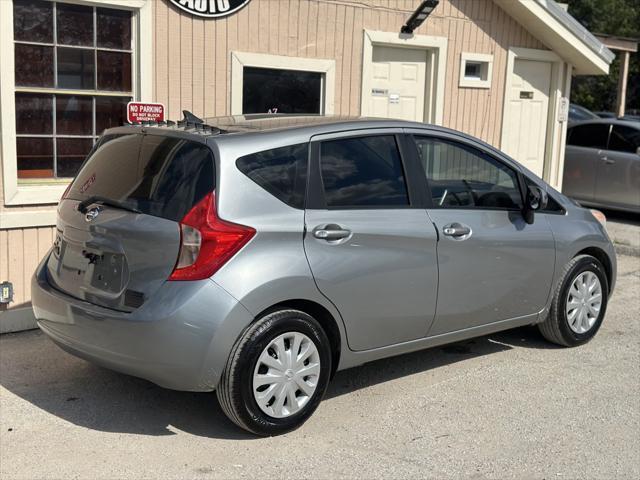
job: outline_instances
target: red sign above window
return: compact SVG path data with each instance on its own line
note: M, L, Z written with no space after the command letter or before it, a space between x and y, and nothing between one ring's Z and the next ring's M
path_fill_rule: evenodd
M129 123L152 122L161 122L165 120L165 109L163 104L155 103L151 103L129 102L127 106L127 118Z

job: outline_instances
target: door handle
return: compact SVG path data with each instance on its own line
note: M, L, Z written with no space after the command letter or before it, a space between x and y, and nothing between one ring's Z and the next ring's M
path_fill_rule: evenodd
M329 225L316 227L312 232L314 237L318 239L330 241L335 240L340 240L348 237L351 235L351 231L343 228L338 225L331 224Z
M443 235L450 236L456 239L463 240L469 237L472 233L471 228L465 225L456 222L447 225L443 227Z
M602 158L603 162L607 164L614 164L617 162L613 159L611 159L606 156L605 156L603 157Z

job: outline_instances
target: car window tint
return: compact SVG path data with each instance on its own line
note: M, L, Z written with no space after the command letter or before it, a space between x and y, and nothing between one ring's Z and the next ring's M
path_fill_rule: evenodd
M637 129L622 125L614 125L610 137L608 150L610 150L635 153L640 146L640 129Z
M308 157L308 148L307 143L267 150L241 157L236 162L238 169L265 190L289 206L300 209L304 208L304 204Z
M585 125L580 125L569 128L568 139L568 145L605 149L607 145L607 141L610 125L606 124L589 124Z
M401 160L395 138L393 135L340 139L321 143L320 166L327 207L338 207L405 206L410 204Z
M429 137L415 137L421 165L424 171L431 190L434 206L442 208L521 209L522 202L516 174L512 169L483 153L466 145Z

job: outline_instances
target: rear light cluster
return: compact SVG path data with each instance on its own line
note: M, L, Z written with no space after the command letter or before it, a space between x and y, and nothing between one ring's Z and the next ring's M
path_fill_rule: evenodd
M255 230L249 227L228 222L217 217L214 193L209 193L189 211L180 223L181 244L177 262L168 280L198 280L208 278L220 268L255 235Z

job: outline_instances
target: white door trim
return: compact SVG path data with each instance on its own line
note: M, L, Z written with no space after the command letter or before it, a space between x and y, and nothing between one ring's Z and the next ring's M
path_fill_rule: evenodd
M323 114L330 115L334 114L335 94L335 60L284 56L267 54L232 51L231 56L231 115L242 115L243 95L243 66L315 72L324 73L323 103L324 109Z
M443 120L444 98L444 92L448 39L444 37L399 34L391 32L364 30L363 62L361 100L361 116L369 116L369 103L365 98L364 92L370 91L370 80L373 67L373 45L379 45L397 47L405 47L415 49L424 49L427 54L427 63L426 84L428 88L425 94L425 122L441 125Z
M504 150L507 141L506 126L512 124L509 115L509 95L512 85L512 78L516 59L550 62L552 67L547 120L543 175L543 179L551 183L555 187L559 186L557 178L551 178L563 156L564 142L561 133L564 127L558 119L558 114L563 93L567 94L566 83L563 73L564 62L558 55L551 51L516 47L510 47L508 52L505 85L503 96L503 109L501 143L500 149Z

